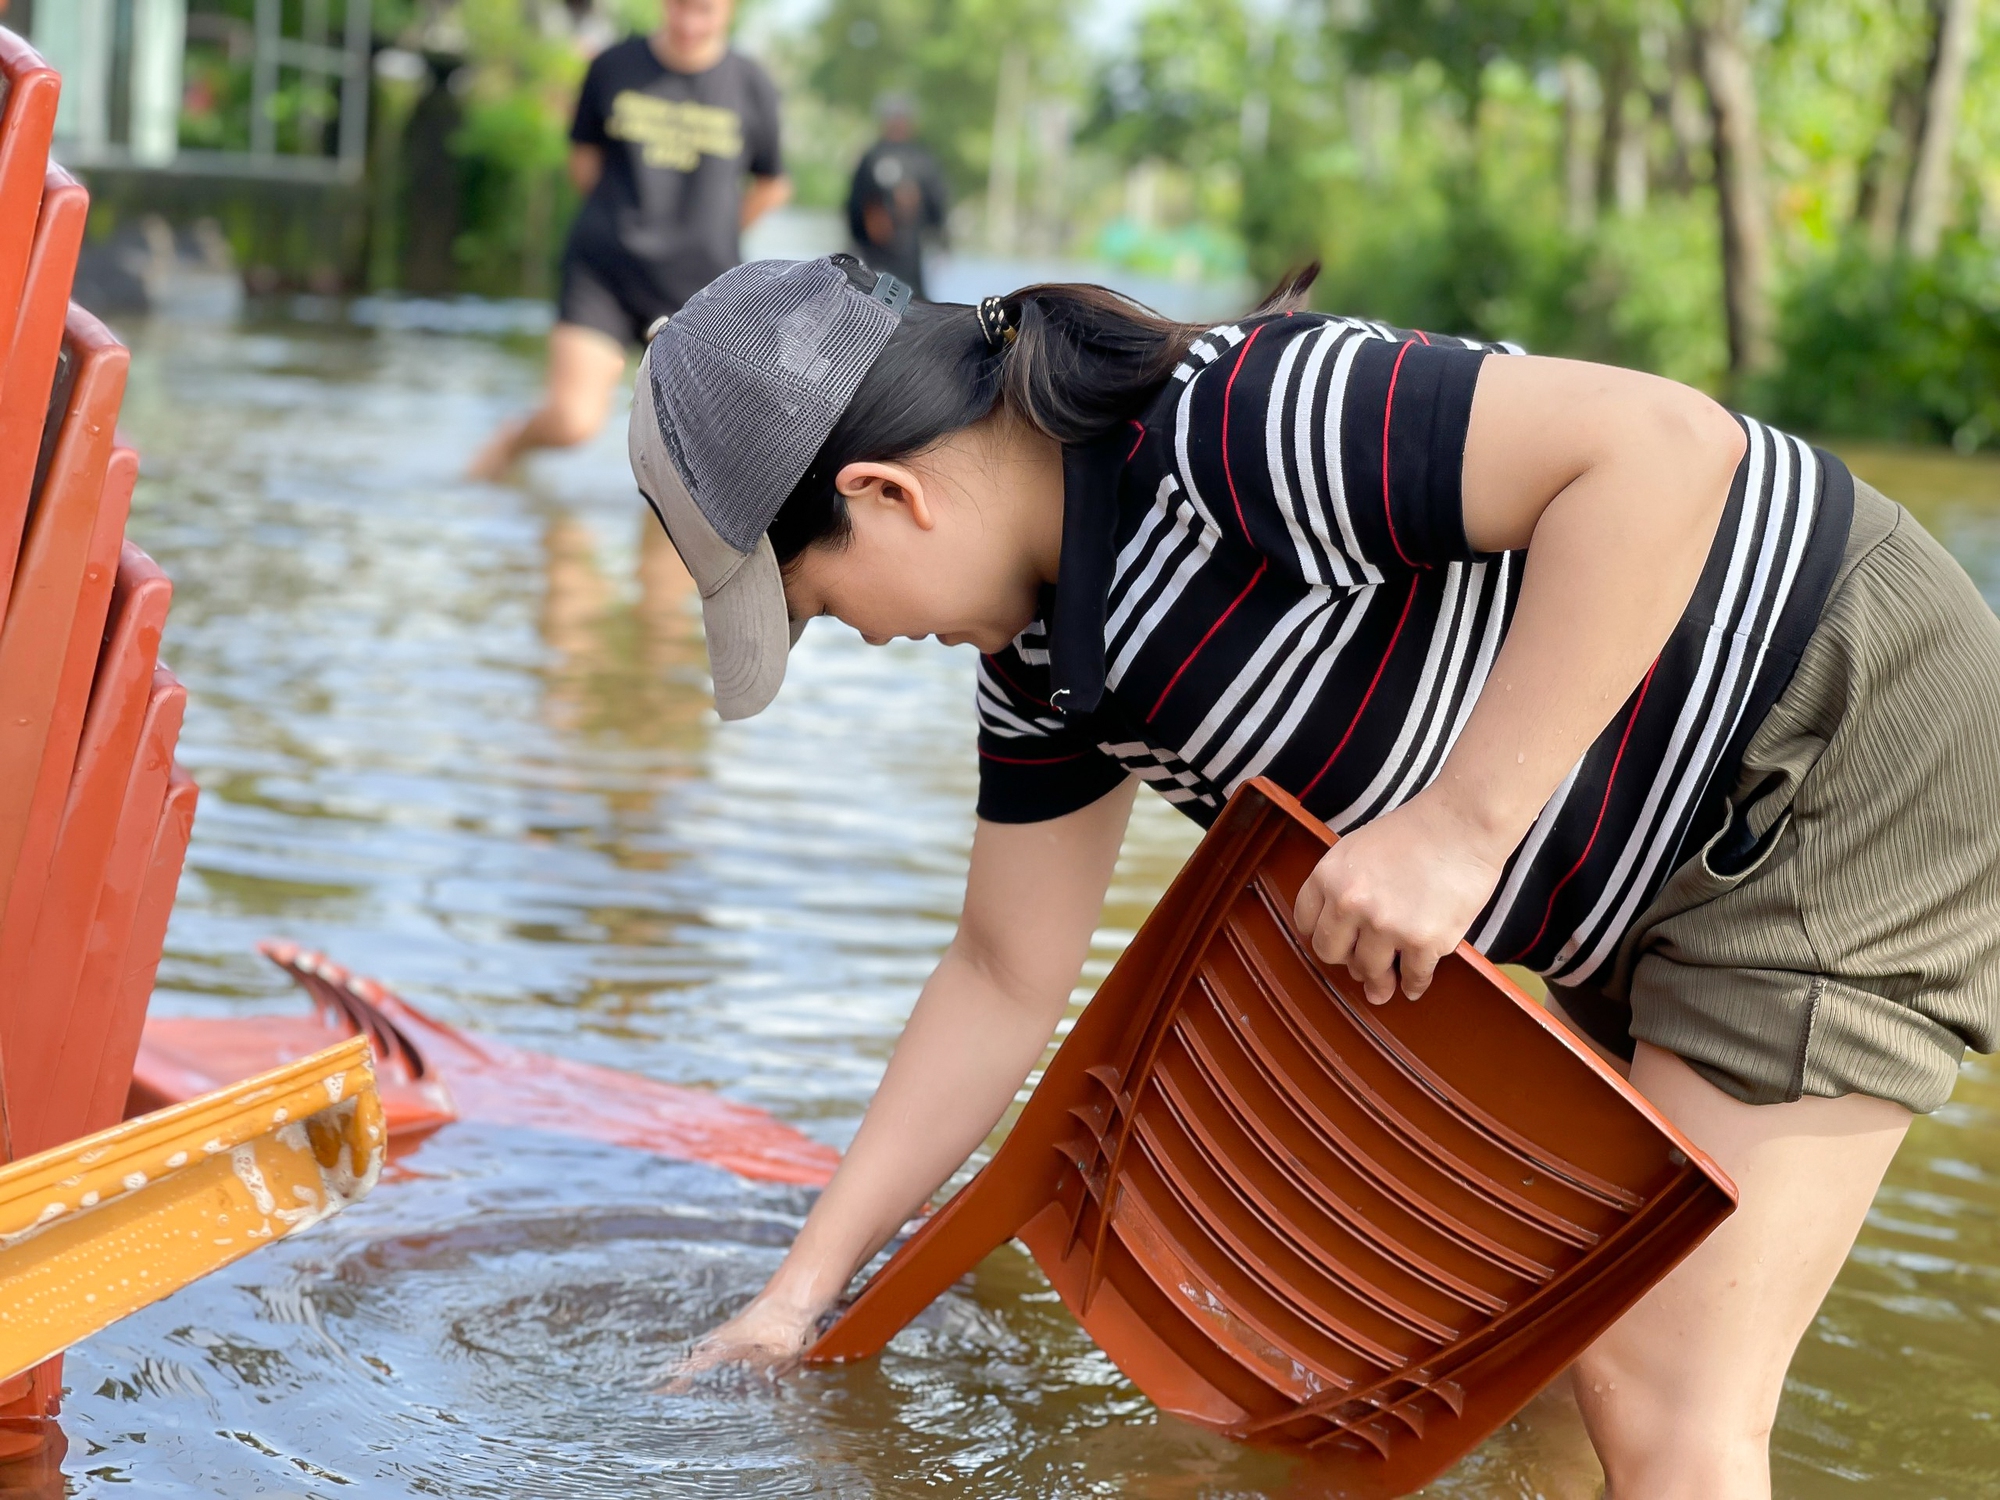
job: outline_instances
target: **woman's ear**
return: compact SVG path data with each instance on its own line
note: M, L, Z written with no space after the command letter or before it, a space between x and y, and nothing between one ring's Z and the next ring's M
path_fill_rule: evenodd
M906 512L910 520L921 530L929 531L937 522L929 502L925 482L912 468L893 462L860 461L846 464L835 477L835 487L852 509L856 505L874 503Z

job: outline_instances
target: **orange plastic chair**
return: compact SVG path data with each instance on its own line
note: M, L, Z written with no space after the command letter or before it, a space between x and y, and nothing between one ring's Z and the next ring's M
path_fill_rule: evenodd
M143 1004L135 1017L119 1013L126 991L119 981L166 802L168 783L186 701L185 689L165 667L154 670L135 751L107 771L101 787L91 785L94 766L80 760L72 797L101 797L112 807L108 840L87 839L74 857L66 847L63 865L88 866L73 873L64 867L50 886L59 897L81 887L91 909L65 913L54 903L44 908L44 930L52 939L46 947L39 944L27 972L29 1003L37 998L36 985L51 999L69 996L58 1026L51 1028L56 1042L40 1111L30 1118L25 1150L42 1149L92 1132L91 1110L102 1059L109 1048L137 1035L143 1025ZM118 1115L94 1128L117 1123Z
M88 216L88 193L61 168L49 167L17 315L5 327L12 340L4 367L0 369L0 616L4 616L13 580L50 405L49 396L56 372L76 262Z
M1160 1407L1238 1438L1313 1450L1315 1481L1362 1500L1407 1494L1444 1471L1522 1406L1734 1209L1734 1189L1724 1174L1626 1084L1471 949L1461 945L1420 1002L1370 1006L1346 973L1321 967L1289 925L1296 893L1335 837L1274 784L1256 780L1238 792L1085 1010L995 1158L904 1245L807 1355L816 1362L867 1357L998 1243L1018 1235L1085 1330Z
M56 831L42 869L22 872L0 925L0 970L17 977L0 1001L0 1045L17 1153L55 1144L41 1130L38 1118L50 1104L47 1088L96 906L98 884L123 806L125 785L140 742L171 591L169 580L139 548L125 542L122 549L108 628L93 683L89 683L80 746L58 760L57 795L36 810L45 817L55 807Z
M87 1129L103 1130L124 1117L136 1059L178 885L188 848L198 799L196 783L177 765L173 766L127 942L114 978L118 991L115 1028L107 1035L92 1088Z
M0 103L0 338L11 342L34 237L60 86L59 77L21 37L0 27L0 91L4 91L4 103ZM4 385L7 360L0 359L0 385Z
M830 1178L840 1155L761 1110L700 1090L527 1050L449 1027L373 981L293 943L266 940L259 948L302 986L314 1003L314 1016L149 1017L133 1075L127 1114L146 1113L321 1049L339 1035L367 1035L372 1044L394 1158L454 1119L549 1131L719 1167L754 1180L822 1187Z
M105 487L115 424L129 363L129 354L92 315L72 306L50 407L63 413L50 441L44 440L45 463L37 477L13 589L0 630L0 911L10 902L34 797L43 784L40 772L65 663L64 644L70 640Z
M106 626L123 543L123 534L138 470L138 457L130 448L116 448L110 459L48 720L37 782L31 795L16 862L17 877L8 900L0 906L0 972L9 972L24 962L45 891L46 874L54 852L93 683L107 639ZM166 589L163 576L148 587ZM165 595L154 601L163 612Z

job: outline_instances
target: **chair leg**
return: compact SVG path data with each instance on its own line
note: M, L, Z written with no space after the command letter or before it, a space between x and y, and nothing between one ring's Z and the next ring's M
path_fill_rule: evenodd
M1004 1151L920 1227L829 1330L805 1352L806 1363L834 1363L873 1357L909 1322L996 1247L1014 1235L1034 1213L1048 1205L1054 1188L1048 1174L1025 1170L1027 1164L1007 1161Z

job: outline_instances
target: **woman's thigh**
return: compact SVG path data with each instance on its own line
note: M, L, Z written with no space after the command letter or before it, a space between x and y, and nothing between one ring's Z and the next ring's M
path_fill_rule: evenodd
M1615 1498L1759 1500L1768 1493L1768 1439L1789 1362L1854 1241L1877 1187L1913 1116L1901 1106L1863 1095L1747 1105L1716 1088L1673 1054L1641 1043L1632 1066L1631 1083L1734 1178L1739 1207L1696 1251L1591 1348L1574 1369L1574 1389Z

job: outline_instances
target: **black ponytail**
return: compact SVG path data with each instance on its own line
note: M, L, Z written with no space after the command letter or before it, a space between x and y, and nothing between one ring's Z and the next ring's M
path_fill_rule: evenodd
M1089 284L1039 284L1022 289L982 308L959 304L913 303L768 531L781 565L789 565L814 544L842 545L852 531L846 501L835 488L835 478L850 462L903 462L1005 406L1039 432L1064 444L1089 443L1145 410L1203 326L1172 321L1115 291ZM1300 307L1319 267L1315 264L1287 277L1257 309L1258 314Z

